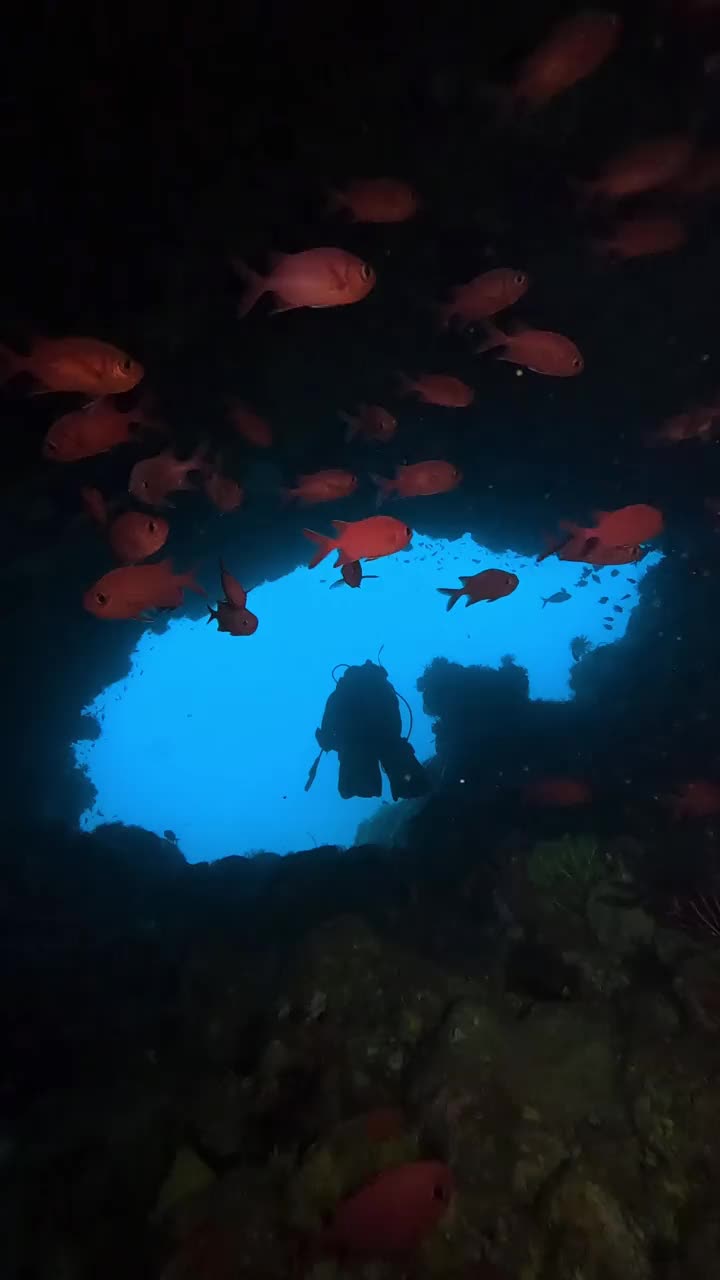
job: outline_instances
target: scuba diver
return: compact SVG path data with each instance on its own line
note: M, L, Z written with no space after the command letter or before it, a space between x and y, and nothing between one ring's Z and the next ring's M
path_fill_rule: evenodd
M323 752L337 751L339 761L338 790L341 798L382 796L382 769L389 779L393 800L420 797L430 789L425 768L419 763L407 738L403 738L398 697L383 667L368 660L361 666L349 666L328 699L320 728L315 735L321 750L311 769L305 789L310 790Z

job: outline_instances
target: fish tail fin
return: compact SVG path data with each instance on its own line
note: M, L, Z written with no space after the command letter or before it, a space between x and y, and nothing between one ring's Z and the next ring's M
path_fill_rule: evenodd
M491 320L484 320L482 323L487 336L475 349L475 354L480 354L497 348L506 344L508 340L507 335L500 330Z
M544 601L543 602L542 608L546 607L547 603L549 603L549 598L546 598L542 597L540 598Z
M206 621L209 624L213 620L217 620L219 616L219 610L213 610L211 606L208 605L208 617Z
M376 498L376 507L380 507L384 500L388 498L393 492L395 485L393 481L370 472L370 478L377 487L378 490Z
M312 558L308 568L314 568L332 551L338 547L337 541L331 537L321 534L309 529L305 528L302 531L305 536L318 547Z
M438 592L448 597L447 607L447 611L451 610L457 602L464 592L464 588L437 588Z
M232 265L234 270L241 278L247 287L240 300L237 313L239 318L246 316L258 300L267 290L267 280L254 271L242 260L238 258L232 258Z
M27 359L12 350L4 344L0 343L0 385L3 385L24 369L27 368Z

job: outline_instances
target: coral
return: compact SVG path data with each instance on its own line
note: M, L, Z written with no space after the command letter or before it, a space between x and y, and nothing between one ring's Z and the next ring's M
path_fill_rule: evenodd
M541 842L534 847L529 857L527 867L528 877L532 885L543 894L550 897L556 907L579 914L584 913L591 889L607 876L608 867L595 836L574 836L566 835L558 840Z

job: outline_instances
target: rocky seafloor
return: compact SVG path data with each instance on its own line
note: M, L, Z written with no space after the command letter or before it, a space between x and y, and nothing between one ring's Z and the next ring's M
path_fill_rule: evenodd
M9 832L14 850L2 900L3 970L1 1275L8 1280L268 1280L278 1277L482 1280L690 1280L715 1274L720 1237L716 1187L720 1170L720 958L712 929L691 930L692 903L653 898L644 887L644 868L654 853L633 839L579 834L532 842L515 835L463 875L427 871L409 851L373 846L187 865L173 845L134 830L108 826L89 838L57 829ZM340 1202L379 1171L423 1156L449 1164L456 1186L448 1211L411 1258L356 1257L323 1248L323 1231Z

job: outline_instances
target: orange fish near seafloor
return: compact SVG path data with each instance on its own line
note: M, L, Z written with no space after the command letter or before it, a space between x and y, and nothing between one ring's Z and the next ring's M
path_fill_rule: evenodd
M429 461L397 466L395 478L391 480L374 474L370 475L372 480L378 487L377 505L394 493L399 497L430 496L450 491L458 486L463 478L461 470L449 462L442 460Z
M172 451L164 451L159 454L136 463L131 470L128 488L131 495L137 499L150 505L173 505L167 501L167 495L172 492L189 490L193 487L188 478L192 471L205 472L208 468L201 451L196 451L188 460L181 460L175 457Z
M435 374L423 374L411 379L401 372L398 376L401 394L415 394L425 403L445 407L461 408L470 406L474 399L475 391L459 379L451 375Z
M273 443L273 433L271 425L252 409L238 401L233 401L228 407L227 418L233 429L248 443L261 448L270 448Z
M397 419L380 405L368 405L364 403L358 406L357 414L351 415L342 411L338 415L347 425L345 439L347 443L358 435L369 441L387 442L394 436L397 429Z
M576 184L584 198L600 197L610 201L637 195L669 185L688 167L693 156L694 144L690 138L681 134L672 134L630 146L609 160L597 179Z
M584 369L584 360L576 345L564 335L545 330L525 329L506 335L488 321L484 323L489 336L476 349L477 355L502 346L505 351L497 358L502 361L521 365L533 372L553 377L570 377L579 375Z
M372 267L343 249L324 247L287 255L275 255L272 260L272 268L269 276L263 277L253 271L239 259L233 259L233 267L248 285L239 307L238 315L244 318L263 294L272 292L278 301L273 314L303 307L322 308L351 304L363 300L375 285L376 277Z
M286 500L296 499L300 505L309 505L338 500L349 496L357 489L358 480L356 475L348 471L340 469L327 469L314 473L298 476L296 487L282 491Z
M357 1256L394 1258L412 1254L435 1228L447 1210L454 1192L454 1180L449 1168L439 1161L417 1161L386 1169L367 1184L339 1204L329 1226L321 1235L321 1243L331 1249Z
M347 209L352 216L352 221L370 223L397 223L405 221L414 216L418 208L418 198L413 189L405 182L395 179L380 178L351 181L343 190L332 189L329 202L329 211Z
M244 490L234 479L217 471L212 471L203 478L203 489L210 502L222 513L228 513L237 509L241 506L244 500Z
M132 440L133 434L131 428L133 424L158 425L148 417L142 405L126 410L119 409L111 399L101 398L80 409L63 415L52 424L45 437L42 449L43 457L51 461L67 463L99 455Z
M129 391L139 383L144 375L143 365L111 344L96 339L68 337L55 339L38 339L33 345L29 355L23 357L0 343L0 385L19 373L27 372L41 385L38 394L50 392L80 392L96 397Z
M495 569L489 569L471 576L459 576L463 587L455 588L437 588L438 592L448 597L447 610L449 612L463 595L467 596L466 607L482 601L492 602L509 595L518 587L519 579L515 574Z
M343 565L341 570L342 574L341 578L331 584L331 589L336 588L345 584L353 588L359 588L364 578L375 578L378 576L373 574L363 575L361 562L358 560Z
M510 88L510 94L515 101L530 108L540 107L595 71L606 59L614 49L622 30L622 19L614 13L591 10L584 10L558 23L544 40L523 62Z
M595 252L626 260L647 256L657 255L677 250L687 242L687 233L682 223L675 217L668 215L634 215L617 224L613 232L607 236L595 238L591 243Z
M148 609L174 609L182 603L185 588L206 596L205 591L196 581L192 570L182 574L174 574L171 560L167 559L156 564L130 566L115 569L104 575L85 592L83 599L84 608L97 617L112 620L141 619Z
M591 789L585 782L569 777L558 776L543 778L527 785L523 792L525 802L538 807L573 807L590 803L592 799Z
M467 283L453 288L451 301L439 305L438 310L441 324L446 327L453 321L458 321L461 328L489 318L511 306L525 294L529 286L529 278L524 272L511 268L494 268L476 277Z
M404 549L412 538L412 530L401 521L389 516L377 515L353 522L332 521L337 536L329 537L306 528L302 532L308 539L316 544L318 548L308 567L313 568L332 552L337 551L336 567L363 559L377 559Z

